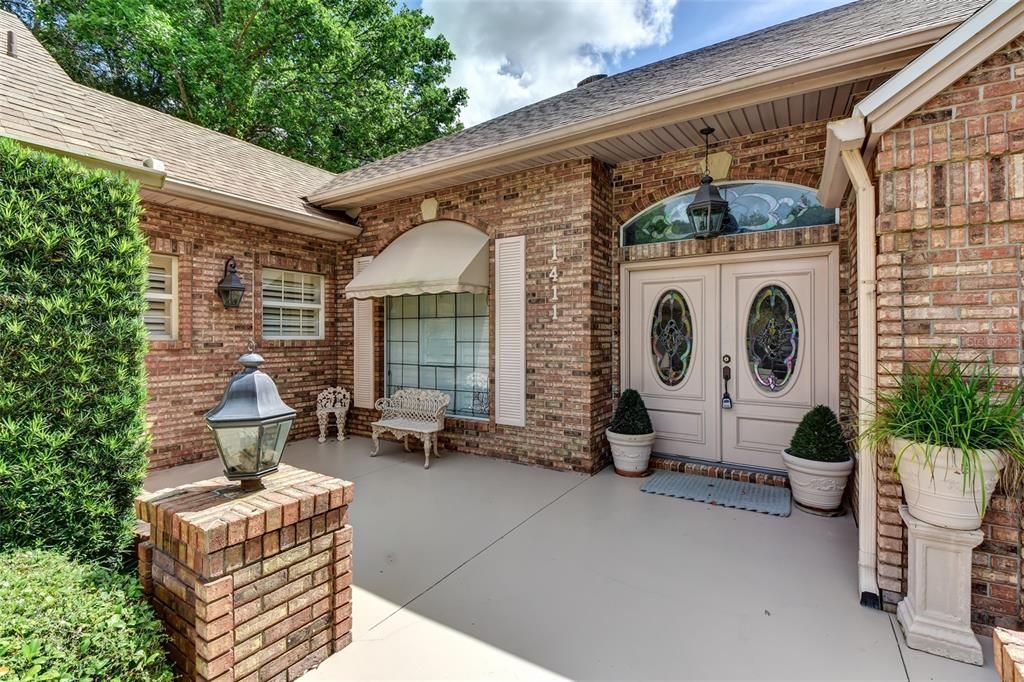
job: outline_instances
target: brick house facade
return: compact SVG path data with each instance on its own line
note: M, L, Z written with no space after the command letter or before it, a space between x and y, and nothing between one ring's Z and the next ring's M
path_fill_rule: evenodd
M1002 41L919 104L889 121L861 112L904 78L907 101L940 81L928 69L930 55L984 4L981 0L946 3L864 0L688 56L583 85L572 91L402 154L336 176L305 167L273 177L261 189L291 213L236 214L206 197L185 208L147 200L143 224L154 253L178 258L178 335L175 341L153 341L148 361L154 468L215 456L201 416L216 403L247 341L253 337L285 401L299 411L291 438L313 437L315 395L326 386L356 387L359 362L372 359L369 400L385 396L386 310L380 298L371 303L372 357L357 357L356 303L344 291L354 276L356 259L378 256L404 235L440 219L469 225L489 239L487 418L448 417L442 447L532 465L590 473L603 469L611 458L604 432L623 387L628 305L624 275L632 266L688 267L687 263L733 263L812 251L835 253L833 318L834 406L852 437L876 379L886 389L887 375L938 350L970 358L989 356L1012 377L1020 376L1024 340L1020 297L1024 233L1024 40ZM624 246L619 228L648 208L698 187L705 152L697 131L711 122L718 129L711 150L730 159L716 181L782 183L810 190L837 211L834 223L750 232L706 240L680 239ZM903 492L891 472L891 456L862 454L847 496L861 526L861 588L890 611L907 591L907 551L904 526L897 512ZM997 495L982 525L987 540L974 552L973 624L977 631L1022 625L1022 512L1019 500ZM524 236L524 426L496 419L496 242ZM264 341L260 284L264 267L321 275L324 283L323 339ZM856 143L878 203L865 234L850 177L837 177L836 128L851 120L863 130ZM655 465L785 485L780 467L736 466L725 453L711 460L661 455ZM226 310L214 291L227 257L234 256L248 287L241 309ZM366 405L349 410L348 432L366 436L376 413ZM1022 19L1007 9L992 22L1009 31ZM845 35L843 58L820 35ZM860 365L872 340L877 347L877 367ZM863 256L870 241L877 260L874 274ZM865 335L862 323L873 311L878 324ZM169 179L156 194L179 191ZM764 65L763 54L777 55L780 63ZM708 390L709 404L718 401L718 387ZM987 49L971 43L957 54ZM292 177L305 174L302 184L285 186ZM269 169L286 160L261 158Z
M149 397L147 413L152 433L151 468L161 468L217 456L214 444L202 416L219 402L228 379L239 369L237 359L252 338L267 361L266 370L276 378L283 400L298 411L291 437L304 438L318 434L314 403L318 392L328 385L335 385L339 369L337 306L337 243L203 212L172 207L146 201L141 222L153 253L177 258L178 302L178 327L176 340L152 340L147 358ZM261 339L261 274L264 266L324 275L326 324L322 339L277 341ZM234 255L247 288L240 309L226 309L215 289L223 273L225 260Z

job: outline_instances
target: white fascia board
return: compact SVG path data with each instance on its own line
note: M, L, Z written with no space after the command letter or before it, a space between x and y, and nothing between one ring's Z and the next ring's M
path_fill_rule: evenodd
M853 149L860 150L866 137L866 127L864 117L856 116L832 122L827 125L826 150L821 180L817 194L820 203L825 207L838 208L846 192L850 179L847 167L842 158L842 152Z
M167 178L162 189L165 194L212 204L218 206L301 226L306 233L311 228L324 236L336 240L345 240L357 237L361 234L361 228L329 217L301 213L219 191L209 189L184 181L172 178Z
M992 0L859 103L854 111L869 122L873 137L890 129L1020 34L1024 32L1024 3L1019 0Z

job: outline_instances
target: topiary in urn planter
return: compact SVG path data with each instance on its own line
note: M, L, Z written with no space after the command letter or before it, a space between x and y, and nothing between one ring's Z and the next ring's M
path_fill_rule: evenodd
M783 450L783 460L789 475L791 491L798 507L808 512L830 515L841 515L842 497L854 463L837 417L831 409L824 405L818 405L804 415L791 441L790 447Z
M606 436L611 447L616 474L631 477L645 476L648 471L651 451L656 437L645 405L639 393L632 389L627 389L620 397L612 422L606 431Z

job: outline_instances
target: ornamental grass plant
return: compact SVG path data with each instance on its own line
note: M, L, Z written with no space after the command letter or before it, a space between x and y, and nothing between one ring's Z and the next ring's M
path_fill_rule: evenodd
M1021 472L1024 468L1024 383L1016 379L1009 383L990 362L963 363L955 359L944 360L935 354L925 368L909 366L896 378L897 386L895 390L880 397L873 421L861 436L874 448L890 445L894 438L921 444L926 467L934 473L935 459L945 447L959 450L959 461L954 463L962 474L965 495L980 480L983 497L980 511L984 515L985 486L981 459L989 456L985 450L998 450L1007 458L1007 465L1003 472L1003 489L1010 493L1021 490ZM897 470L908 448L896 449L893 469Z

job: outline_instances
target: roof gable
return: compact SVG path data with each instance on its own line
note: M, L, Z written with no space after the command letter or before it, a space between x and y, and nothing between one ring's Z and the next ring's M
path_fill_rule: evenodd
M319 225L328 233L337 224L340 236L352 236L356 231L339 219L308 204L304 196L334 177L333 173L135 103L74 83L17 16L0 10L0 30L14 32L17 47L15 57L0 53L0 135L70 154L116 162L144 173L146 159L157 159L164 165L164 174L154 174L163 192L173 192L176 185L205 191L212 197L224 197L258 211L272 211L282 220L301 220Z
M473 127L341 174L311 195L311 200L322 205L333 202L350 187L368 185L399 173L411 173L460 156L601 119L625 110L649 106L656 102L816 58L847 51L903 35L960 22L983 4L985 0L959 0L955 2L936 2L932 0L861 0L605 78L522 108Z

